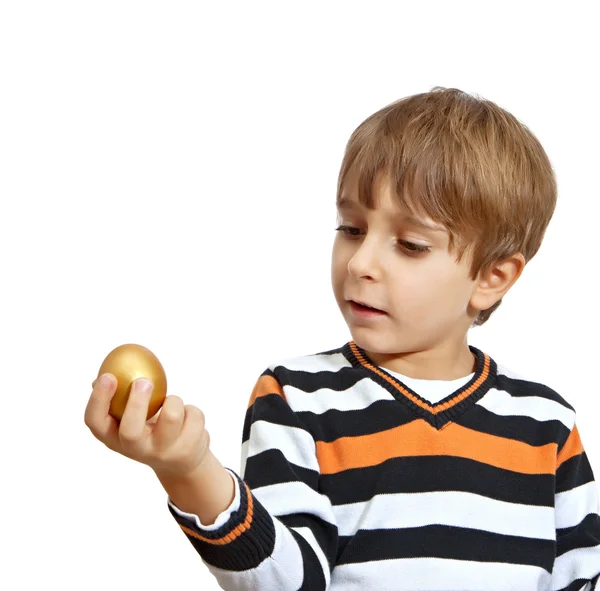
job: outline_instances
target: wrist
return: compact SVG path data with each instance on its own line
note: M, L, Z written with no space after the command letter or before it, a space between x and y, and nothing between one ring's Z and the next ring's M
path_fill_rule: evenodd
M235 496L235 482L233 477L222 465L209 449L200 465L190 472L185 474L170 474L154 470L157 476L175 506L184 512L193 514L198 516L202 524L211 525L216 520L217 516L230 506Z

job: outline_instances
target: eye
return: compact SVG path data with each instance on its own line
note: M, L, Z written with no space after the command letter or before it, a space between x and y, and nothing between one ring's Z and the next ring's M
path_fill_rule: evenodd
M406 246L408 250L418 253L426 252L430 250L430 247L413 243L407 241L401 240L397 241Z
M405 240L398 240L398 243L401 244L410 255L411 256L416 256L423 253L430 251L430 247L413 243ZM358 236L360 231L358 228L344 225L340 225L336 230L348 236L354 237Z
M356 234L352 234L351 231L358 231L358 228L342 225L341 225L335 230L345 234L348 235L356 236Z

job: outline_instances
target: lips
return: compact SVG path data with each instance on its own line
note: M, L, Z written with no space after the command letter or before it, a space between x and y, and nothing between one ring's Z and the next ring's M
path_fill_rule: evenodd
M349 300L354 303L365 307L372 310L380 312L384 312L384 310L379 309L369 305L360 301L354 300Z

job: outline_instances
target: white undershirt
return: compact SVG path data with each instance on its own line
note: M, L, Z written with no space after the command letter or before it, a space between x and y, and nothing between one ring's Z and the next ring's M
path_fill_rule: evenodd
M408 386L421 397L433 404L438 402L452 393L457 390L473 378L474 372L466 376L452 380L437 380L412 378L386 368L382 368L388 373L392 375Z

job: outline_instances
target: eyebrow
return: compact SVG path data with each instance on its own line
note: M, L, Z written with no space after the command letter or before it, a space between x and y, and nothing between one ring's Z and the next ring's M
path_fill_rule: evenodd
M445 228L439 225L421 219L410 214L403 214L399 213L393 218L403 220L416 227L417 227L436 232L445 232ZM347 211L363 209L363 205L347 197L342 196L337 202L336 206L339 211Z

